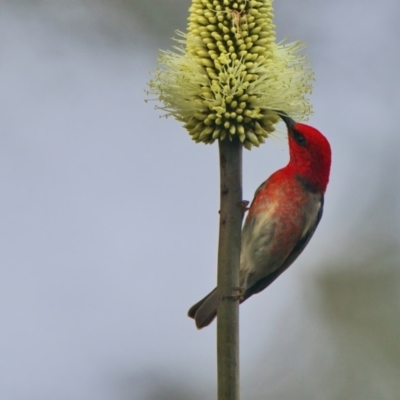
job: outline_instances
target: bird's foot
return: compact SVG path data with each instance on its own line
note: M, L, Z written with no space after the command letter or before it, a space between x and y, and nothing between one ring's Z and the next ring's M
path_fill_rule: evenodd
M238 205L242 211L243 213L244 214L248 209L249 211L249 207L246 207L249 205L249 201L245 200L243 200L239 202Z
M242 287L234 287L232 291L232 294L227 296L223 296L224 298L234 300L239 300L239 302L243 301L244 297L243 296L244 292L244 288Z

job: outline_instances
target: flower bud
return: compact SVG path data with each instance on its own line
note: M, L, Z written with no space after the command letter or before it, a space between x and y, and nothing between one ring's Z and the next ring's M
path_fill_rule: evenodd
M174 51L162 51L158 61L158 67L154 73L154 79L149 82L150 93L155 94L162 103L167 116L173 115L177 119L182 122L195 142L211 143L217 140L231 140L236 136L247 149L265 142L266 137L274 130L278 119L276 111L283 111L296 120L304 120L313 110L306 96L312 89L313 74L305 56L297 54L304 47L300 42L284 43L276 43L273 16L272 0L193 0L189 13L187 34L177 32L181 39L176 39L179 44Z

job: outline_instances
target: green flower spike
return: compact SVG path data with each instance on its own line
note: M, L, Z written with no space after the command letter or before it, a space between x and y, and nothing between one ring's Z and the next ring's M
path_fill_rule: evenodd
M155 94L165 106L160 108L183 123L195 142L211 143L218 139L233 139L236 135L246 148L250 149L252 145L260 146L274 129L274 124L279 120L276 110L282 110L295 119L304 120L312 111L311 105L304 95L311 93L313 76L305 56L297 54L304 46L299 42L275 44L275 27L273 23L272 0L193 0L189 10L188 33L177 32L181 38L176 40L179 44L174 51L163 51L159 57L158 66L149 85L151 94Z

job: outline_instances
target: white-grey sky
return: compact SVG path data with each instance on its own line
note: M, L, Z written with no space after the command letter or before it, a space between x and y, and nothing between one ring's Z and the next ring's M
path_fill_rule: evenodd
M183 382L209 394L215 385L215 325L198 333L186 314L188 307L214 286L218 217L218 169L217 146L195 145L177 121L162 119L144 99L150 69L154 69L158 48L169 46L175 28L184 29L189 1L25 0L0 0L0 181L2 188L0 199L0 396L1 400L100 400L151 399L144 394L153 375L164 374L174 382ZM315 113L310 122L324 132L333 146L333 164L324 217L313 240L295 265L267 290L241 307L241 343L243 387L248 390L263 379L260 370L254 372L254 359L276 378L268 380L274 399L291 399L284 376L290 376L293 388L315 364L319 368L298 398L318 400L335 353L329 325L318 319L306 299L316 291L312 283L322 272L323 267L345 271L350 247L353 265L367 256L370 241L377 237L399 243L399 141L398 126L400 81L398 48L400 4L397 0L342 0L324 3L310 0L299 3L276 1L278 38L304 39L317 78L312 97ZM268 141L263 147L244 154L244 195L250 200L255 189L269 174L287 162L287 149L283 134L281 140ZM384 369L386 391L399 394L400 388L393 371ZM384 398L380 387L373 387L371 399ZM332 384L324 399L338 398ZM368 399L361 388L351 399Z

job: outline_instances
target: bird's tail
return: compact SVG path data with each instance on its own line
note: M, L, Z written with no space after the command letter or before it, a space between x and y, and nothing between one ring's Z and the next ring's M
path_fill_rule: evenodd
M208 294L208 295L198 302L191 307L188 312L188 316L194 319L197 327L199 329L203 328L209 325L213 321L217 314L217 309L219 301L216 287L215 289Z

